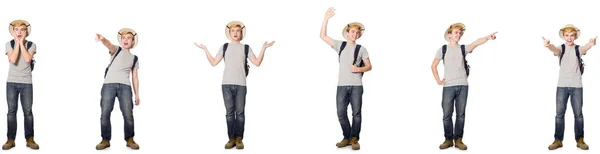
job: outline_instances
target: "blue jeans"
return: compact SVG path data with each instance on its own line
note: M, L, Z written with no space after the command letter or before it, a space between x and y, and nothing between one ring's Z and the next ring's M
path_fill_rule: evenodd
M575 122L575 139L577 140L584 136L584 120L582 112L583 98L583 88L565 87L557 87L556 100L556 106L555 129L555 140L563 140L564 135L565 123L564 116L566 111L569 95L571 99L571 104L574 116Z
M33 93L33 88L32 84L17 83L7 82L6 91L6 95L8 108L7 119L7 139L14 140L16 136L17 126L17 122L16 113L18 110L18 100L20 95L20 98L23 112L25 127L25 138L27 139L34 136L34 118L32 113Z
M337 114L342 130L344 139L350 139L353 137L359 138L361 127L361 122L362 116L361 112L362 104L363 86L337 86L337 95L336 99L337 109ZM349 103L352 107L352 125L350 124L347 112L348 107Z
M236 137L242 137L243 139L245 120L245 111L246 96L247 90L246 86L236 85L222 85L222 88L224 103L226 110L226 119L227 123L228 135L229 139L233 139Z
M131 86L119 83L107 83L102 86L101 97L101 132L102 140L109 141L111 140L111 123L110 119L113 109L115 101L115 98L118 98L121 112L122 112L124 124L124 131L125 141L129 138L134 136L134 129L133 106L132 93Z
M464 85L455 86L445 87L443 89L442 103L443 115L444 135L446 140L455 140L463 137L465 120L465 113L467 101L468 93L468 86ZM456 108L456 122L453 129L452 115L454 111L454 108Z

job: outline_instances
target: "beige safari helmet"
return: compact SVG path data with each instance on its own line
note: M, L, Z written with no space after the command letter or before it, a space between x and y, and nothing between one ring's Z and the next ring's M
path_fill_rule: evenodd
M138 45L139 37L137 33L133 29L129 28L121 28L123 29L119 30L118 34L117 34L119 45L122 45L121 35L125 34L129 32L131 32L133 34L134 38L134 43L132 47L133 48Z
M242 31L242 35L240 39L240 40L244 39L244 38L246 35L246 30L245 26L242 22L238 21L232 21L230 22L226 25L225 30L226 37L230 40L232 40L231 36L230 35L230 31L229 31L232 26L239 25L241 26Z
M31 26L28 21L23 20L20 19L12 21L9 25L9 29L8 29L10 34L13 35L13 31L15 24L20 23L24 23L24 24L27 28L27 33L26 37L28 37L31 33Z
M347 35L346 37L346 32L348 29L349 28L352 26L356 26L360 27L361 34L358 38L362 37L363 33L364 35L365 28L363 24L359 22L354 22L347 24L343 29L342 34L344 38L344 39L348 40Z
M462 30L464 34L465 29L466 31L466 26L462 23L458 22L453 24L452 24L448 27L444 33L444 37L447 42L450 42L450 37L449 39L448 31L450 31L452 27L457 26L459 26L463 28Z
M580 29L579 29L572 24L568 24L566 25L559 30L559 35L562 40L563 38L563 30L566 28L574 28L577 34L575 37L576 40L581 34Z

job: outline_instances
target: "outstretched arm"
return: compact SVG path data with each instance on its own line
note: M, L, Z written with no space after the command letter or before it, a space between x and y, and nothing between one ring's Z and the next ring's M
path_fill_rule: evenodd
M556 47L555 45L551 44L549 40L548 40L543 37L542 37L544 41L544 46L554 53L554 55L556 55L560 54L561 51L557 48Z
M485 43L489 40L493 40L497 37L494 35L498 32L495 32L491 34L484 37L478 39L472 43L468 45L467 50L467 51L471 52L477 47L480 45L484 44Z
M213 58L209 51L207 49L205 45L201 44L195 43L196 46L204 50L205 52L205 54L209 62L213 67L220 63L223 57L221 55L217 55Z
M585 55L589 50L589 48L590 50L593 45L594 47L596 43L597 35L595 38L591 39L590 40L585 46L584 45L582 49L581 47L581 52L582 52L581 54Z
M328 36L327 37L327 32L328 20L332 17L333 17L335 13L335 9L332 7L328 9L325 15L324 21L323 21L320 33L320 38L328 44L328 45L333 46L335 45L335 43L333 39Z
M276 41L271 41L273 42L266 42L264 43L260 53L258 57L258 58L254 56L250 57L251 62L256 66L259 67L261 64L263 60L265 51L267 48L272 46L275 42Z

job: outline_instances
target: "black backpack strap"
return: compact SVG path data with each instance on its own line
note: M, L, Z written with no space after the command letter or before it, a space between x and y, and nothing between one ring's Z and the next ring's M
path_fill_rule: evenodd
M445 60L443 59L445 59L445 55L447 50L447 45L443 45L442 48L442 59L444 62L445 64Z
M463 61L464 67L467 75L468 77L470 73L469 66L466 60L466 54L467 54L466 50L466 46L464 45L460 45L461 49L461 52L463 56Z
M358 59L358 57L361 47L361 45L357 45L354 52L354 57L353 64L357 64L357 60L361 60L362 61L361 59ZM359 67L361 67L360 65Z
M32 47L33 43L34 42L28 41L26 47L27 51L28 50Z
M340 49L338 53L338 60L339 58L340 57L342 52L345 48L347 44L347 42L345 41L343 41L340 47Z
M132 72L134 70L138 60L138 56L136 55L134 55L134 58L132 68Z
M559 65L562 64L562 60L563 56L565 53L566 48L565 44L563 44L561 45L561 49L562 49L560 54L559 57Z
M15 42L14 39L10 41L10 44L14 51Z
M115 59L117 57L121 50L121 47L117 46L117 50L112 59L110 63L109 62L109 66L105 69L105 73L104 78L106 78L107 73L110 66L111 66Z
M582 75L584 71L584 64L583 64L579 49L580 46L578 45L576 45L575 48L576 55L578 60L579 68Z
M227 50L228 46L229 43L225 43L222 48L223 50L223 55L222 56L224 60L225 58L225 54Z
M249 52L249 45L246 44L244 47L246 48L244 48L245 56L245 75L248 76L249 72L248 58Z

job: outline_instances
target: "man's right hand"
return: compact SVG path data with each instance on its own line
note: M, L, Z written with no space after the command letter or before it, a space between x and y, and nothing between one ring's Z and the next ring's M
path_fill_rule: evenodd
M550 40L548 40L543 37L542 37L544 41L544 46L546 47L550 46Z
M328 9L325 15L325 19L327 20L334 16L335 14L335 9L332 7L328 8Z
M101 41L105 39L102 35L98 34L96 34L96 41Z

